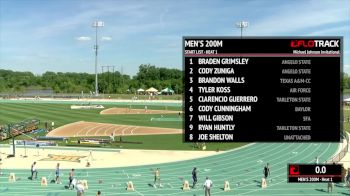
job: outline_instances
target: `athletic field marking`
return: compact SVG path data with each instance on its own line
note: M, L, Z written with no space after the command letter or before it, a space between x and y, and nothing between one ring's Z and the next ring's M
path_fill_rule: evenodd
M81 132L86 135L86 131L88 131L95 128L95 127L99 127L104 125L98 124L94 126L90 125L89 125L80 130L76 133L77 136L82 135Z
M211 171L211 169L205 169L202 171L207 172Z
M247 173L255 173L260 170L253 170ZM260 177L256 176L252 178L247 178L247 180L250 179L255 179ZM286 169L283 167L277 170L273 170L275 171L273 172L278 171L282 169ZM243 186L239 187L242 188L247 186L249 185L245 185ZM304 152L305 151L309 148L304 148ZM302 146L299 146L299 148L302 148ZM216 192L219 193L223 191L218 191L220 192ZM307 146L310 147L311 147L311 145ZM281 152L282 156L283 156L283 155ZM276 154L275 152L274 154ZM272 157L274 157L273 155ZM280 158L279 156L278 158ZM273 165L275 165L274 163ZM276 164L277 166L277 163Z
M110 129L112 129L116 126L112 125L109 125L109 128L105 129L105 132ZM97 135L101 129L97 129L99 130L95 131L94 135L97 136Z
M145 195L141 193L135 189L135 192L142 196L143 196Z
M104 128L104 127L109 125L106 124L100 124L96 126L92 126L90 125L91 128L86 131L88 132L85 132L85 136L88 136L89 132L94 131L95 132L97 128L98 131L98 128L96 127Z
M96 133L97 133L101 130L106 129L106 127L112 126L110 125L106 125L104 126L97 128L99 129L94 129L91 135L95 135L96 137ZM92 131L93 130L89 130L89 131L85 133L86 135L86 137L88 133Z
M139 127L136 127L132 129L130 134L133 135L134 135L134 130L135 130Z
M169 188L175 188L169 183L167 184L171 187Z
M77 132L76 131L75 135L80 135L80 132L82 132L89 128L88 126L86 127L85 127L81 129ZM86 122L79 122L78 125L84 123ZM68 126L69 124L65 125L63 126Z
M70 156L64 155L60 155L48 154L48 157L43 158L38 161L61 161L76 162L78 163L82 161L80 160L84 158L87 156L83 156L69 155Z
M223 166L228 166L224 168L236 169L237 170L242 166L248 165L244 162L247 160L255 158L253 154L258 154L261 152L259 151L268 153L273 152L277 149L281 149L280 147L284 144L280 144L275 147L271 149L271 146L258 147L258 144L255 150L253 147L247 150L252 151L252 152L247 153L247 152L242 153L241 151L239 155L234 155L235 158L232 161L232 153L225 153L218 157L216 156L210 156L205 158L209 160L204 163L196 164L197 168L205 168L210 165L211 165L212 162L221 161L226 163L223 163ZM173 163L173 165L177 167L174 167L174 169L166 169L167 172L182 170L184 171L184 170L188 169L188 165L186 164L185 166L182 162ZM237 161L241 164L232 164ZM222 161L226 159L227 158L231 161ZM129 170L133 171L133 168ZM148 173L146 172L140 172L143 173ZM180 165L181 166L176 166L176 165ZM151 171L153 171L152 168ZM240 158L243 157L245 158Z
M115 128L113 132L113 135L119 135L115 133L117 132L115 131L117 131L125 127L128 127L126 126L115 126ZM105 133L106 135L106 132Z
M250 191L239 195L244 195L250 193L258 191L259 190L253 190L255 191ZM270 187L274 186L283 182L286 182L288 180L283 180L285 181L282 181L273 185L268 186ZM320 155L323 155L326 151L327 153L327 151L329 148L330 144L329 143L326 150L324 150L324 152ZM278 175L275 177L279 176L283 176L281 175ZM279 170L283 169L282 167L281 169L277 169ZM316 150L317 150L316 148L313 152ZM311 163L311 161L308 162Z
M125 170L123 170L123 174L126 175L129 180L129 176L128 173L125 172Z
M139 177L143 175L140 174L132 174L133 177Z
M51 178L52 172L50 172L49 176L46 178L49 180Z
M286 156L290 155L290 147L296 147L300 150L306 147L310 150L310 145L290 145L286 144L287 148L282 145L275 144L271 145L257 145L254 147L234 153L223 154L219 156L208 157L202 160L201 159L176 163L171 163L169 167L161 165L164 176L178 176L182 175L186 178L190 177L190 171L184 174L184 171L191 170L191 166L197 166L197 168L208 168L212 162L220 164L220 168L224 162L225 171L235 171L226 175L241 176L248 176L254 179L260 178L262 175L262 170L256 163L257 157L262 152L268 157L268 151L274 152L272 151L275 149L283 148L283 152L271 157L278 157L276 162L271 161L272 169L272 174L274 182L278 179L282 180L284 175L286 177L285 172L281 175L281 179L273 175L279 172L279 168L285 170L287 161ZM140 188L137 186L138 190L137 191L144 195L152 196L181 195L202 195L203 191L201 189L187 192L183 192L178 189L175 190L167 188L159 189L155 193L154 189L146 188ZM242 187L237 188L237 192L233 190L234 195L240 193L246 195L258 195L253 193L249 193L245 194L246 191L259 191L259 195L264 193L260 192L261 189L249 187L242 188L244 183L255 185L257 183L251 183L246 179L243 180L239 181ZM220 188L223 183L220 179L225 178L225 174L215 172L216 174L209 174L210 177L216 185L214 191ZM114 180L125 179L123 176L116 178L110 175L112 170L97 170L94 169L90 171L100 176L108 177L108 179ZM268 191L269 195L283 196L288 195L294 195L298 196L305 195L320 195L320 193L316 194L303 193L295 194L289 191L290 192L278 192L275 194ZM147 173L144 166L138 167L128 168L123 172L134 173ZM301 161L306 160L308 161L312 159L308 154L299 152L299 157L295 158ZM280 189L280 191L287 190L276 184L276 186L269 187L263 191L277 190ZM106 188L105 190L106 195L113 195L117 189ZM252 171L256 175L250 174L245 175L241 173L246 169L250 171L258 170L258 174ZM146 179L135 180L136 185L150 181ZM31 194L42 195L46 192L40 189L39 190L31 193ZM337 195L338 191L345 192L345 189L336 188L332 195ZM119 195L134 195L137 193L128 192L124 191ZM33 189L37 189L37 185L34 183L24 187L30 187ZM203 177L199 173L199 184L202 184ZM320 187L313 187L311 188L306 188L303 190L313 190ZM19 188L15 190L26 190L22 186ZM217 195L222 195L224 191L219 191ZM9 192L13 195L18 195L17 192ZM328 144L328 149L335 145ZM251 156L246 158L247 154L252 154ZM174 182L167 178L167 182ZM55 190L46 190L51 193ZM180 185L179 183L175 183L175 186ZM288 190L295 190L295 187ZM327 187L322 186L323 190ZM26 174L28 173L23 171L22 173ZM59 192L63 194L68 192ZM214 173L214 169L210 172ZM151 175L148 173L146 177ZM301 186L298 190L302 190ZM236 183L232 183L233 186ZM270 184L275 185L276 183Z
M254 190L250 192L261 191L261 189L260 189L252 189ZM306 148L304 148L303 152L307 150L307 149L311 147L311 145L307 145L309 146ZM279 168L281 169L274 170L274 172L278 171L282 169L287 169L284 167ZM215 193L221 193L224 191L218 191L216 192L212 192L214 196ZM239 190L244 187L249 186L247 185L240 187L236 190ZM323 152L326 152L327 151L330 145L331 144L328 144L328 148ZM256 176L255 179L258 178L260 177ZM299 147L302 148L301 144ZM248 178L250 179L254 179L255 178ZM283 175L279 175L277 176L281 176ZM247 193L243 193L241 194L245 194ZM314 151L317 150L316 148ZM172 195L174 194L169 194ZM307 155L306 157L308 157ZM271 186L273 186L272 184ZM239 195L241 195L240 193ZM281 193L280 195L282 195Z
M123 129L122 130L122 134L120 135L124 136L126 131L127 131L127 130L132 128L132 126L128 126Z
M260 154L259 153L259 151L269 152L269 151L273 151L276 149L280 148L281 143L279 146L274 147L276 148L270 148L270 146L266 146L262 148L260 147L256 147L258 148L257 150L254 148L248 149L252 151L252 153L242 153L242 156L242 157L246 157L246 159L240 159L238 158L241 157L241 156L236 156L235 154L235 161L243 161L243 162L242 164L236 164L234 165L238 167L232 167L232 161L228 163L230 167L227 168L237 168L242 165L246 165L244 162L245 160L252 157L247 156L254 153ZM217 160L215 159L222 160L222 158L232 158L232 154L230 153L224 153L226 154L219 156L221 157L207 157L208 159ZM176 172L178 169L188 169L188 166L183 166L185 167L177 167L175 168ZM179 163L175 163L172 165L182 164L184 164L180 162ZM267 148L270 150L268 151L266 151L265 148ZM173 171L168 169L167 169L166 171ZM143 173L148 173L146 172L140 172ZM201 165L203 164L200 164L201 168L202 167ZM94 173L97 174L98 174L98 172ZM210 162L205 162L208 163Z

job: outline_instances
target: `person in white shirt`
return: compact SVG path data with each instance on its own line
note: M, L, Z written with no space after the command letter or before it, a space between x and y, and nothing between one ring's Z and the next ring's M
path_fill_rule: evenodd
M32 181L35 173L35 179L37 179L37 175L36 162L34 162L31 166L31 179Z
M83 196L84 194L84 187L81 181L78 181L76 187L77 192L77 196Z
M320 157L316 156L315 161L316 164L319 164L319 158Z
M206 180L203 186L203 187L205 190L205 196L211 196L210 190L213 184L211 180L207 177L206 176Z

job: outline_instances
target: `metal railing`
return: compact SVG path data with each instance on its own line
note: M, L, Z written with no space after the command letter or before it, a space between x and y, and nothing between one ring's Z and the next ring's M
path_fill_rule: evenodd
M346 140L346 145L342 147L342 148L339 153L336 154L331 158L327 161L325 162L328 163L337 163L341 161L341 159L343 159L346 155L348 151L349 145L349 136L347 132L342 132L342 138Z

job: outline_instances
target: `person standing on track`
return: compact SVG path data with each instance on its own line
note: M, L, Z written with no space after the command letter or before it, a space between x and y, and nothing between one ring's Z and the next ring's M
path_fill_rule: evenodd
M154 173L154 185L155 189L156 187L157 181L160 188L161 187L160 176L160 168L157 168Z
M346 183L348 187L350 184L350 168L348 168L348 170L346 178Z
M211 188L213 185L212 181L207 177L206 176L206 180L203 186L203 187L205 190L205 196L211 196L211 191L210 193Z
M328 182L327 185L327 191L328 193L332 193L334 187L334 183L332 182Z
M31 166L31 179L32 181L35 173L35 179L37 179L37 172L38 174L36 166L36 162L34 162Z
M264 178L267 179L267 178L270 174L269 162L268 164L267 162L267 164L264 168L263 170Z
M84 196L84 192L85 190L83 185L81 181L78 181L76 187L77 192L77 196Z
M72 182L74 178L74 171L76 170L72 169L69 173L69 183L68 187L70 190L72 183ZM73 187L74 189L74 184Z
M195 188L195 186L197 182L197 172L196 167L194 167L192 172L193 184L192 188Z
M56 184L61 184L60 173L60 163L57 163L56 168L55 174L56 178L55 180Z

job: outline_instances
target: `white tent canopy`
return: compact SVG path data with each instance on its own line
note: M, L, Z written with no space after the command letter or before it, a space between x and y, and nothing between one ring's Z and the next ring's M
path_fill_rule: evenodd
M171 90L173 89L166 87L168 88L166 88L160 91L163 93L172 94L174 94L174 90Z
M146 92L151 93L158 92L158 90L152 87L148 89L147 88Z
M145 90L141 88L136 91L138 92L144 92Z

